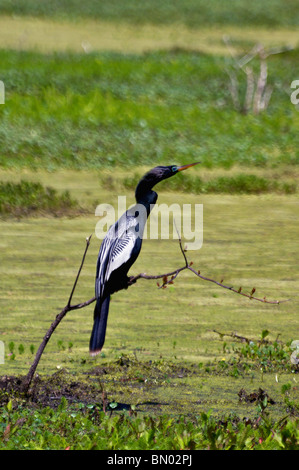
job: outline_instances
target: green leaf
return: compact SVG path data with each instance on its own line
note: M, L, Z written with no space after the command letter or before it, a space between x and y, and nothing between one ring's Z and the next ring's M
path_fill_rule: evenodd
M10 412L12 411L12 401L10 400L7 404L7 411Z
M119 403L114 402L110 402L112 403L109 403L109 407L112 409L113 409L117 408L118 404Z
M263 338L261 339L264 339L268 336L270 332L267 330L263 330L262 333L261 337Z

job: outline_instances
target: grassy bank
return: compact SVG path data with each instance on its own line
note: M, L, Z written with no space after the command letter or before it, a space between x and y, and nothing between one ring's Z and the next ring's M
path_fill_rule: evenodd
M282 26L298 26L298 3L294 0L290 0L286 3L282 0L264 0L262 4L257 0L253 0L249 5L245 0L233 0L228 4L215 0L211 0L208 5L202 0L194 0L176 1L166 0L162 3L157 0L152 0L142 3L137 0L130 0L124 3L117 0L103 0L99 2L95 0L88 0L83 4L78 0L69 0L45 2L37 2L33 0L17 0L12 3L8 0L2 0L0 8L0 14L26 15L38 17L75 19L90 18L100 20L111 21L117 24L122 20L134 24L147 23L160 25L182 23L194 28L209 25L233 25L254 27L260 25L275 28Z
M195 278L191 273L182 273L174 285L166 289L158 289L155 282L141 280L127 291L115 294L111 306L106 344L102 356L94 360L88 356L88 344L92 323L92 306L69 314L55 333L46 349L38 369L39 374L44 375L65 368L71 373L85 373L96 367L106 367L123 355L133 356L138 362L130 365L138 387L126 386L113 369L103 382L112 401L130 404L142 403L146 394L148 401L156 400L162 412L187 409L200 412L210 408L218 412L228 410L251 414L255 408L251 405L238 404L238 393L242 387L251 392L261 387L282 405L273 408L279 417L283 415L285 408L279 397L283 383L293 383L294 376L285 368L274 367L261 372L260 368L237 369L236 339L222 338L215 330L226 335L235 332L256 342L261 336L262 329L271 332L267 338L273 342L277 337L285 345L296 339L297 294L298 290L297 241L298 226L297 209L297 196L272 194L258 195L198 195L180 192L180 204L202 203L204 208L204 241L201 250L187 253L202 274L236 287L242 286L244 293L255 287L257 296L291 301L277 305L269 305L252 301ZM93 296L94 286L95 262L100 242L94 233L98 218L93 215L95 205L107 201L117 207L117 194L113 188L103 187L100 174L87 172L35 173L45 186L52 180L57 191L66 190L88 210L84 216L55 218L24 218L18 221L12 219L1 222L2 243L1 288L2 314L0 339L5 343L5 364L0 366L3 374L18 375L27 372L43 336L55 316L65 305L84 250L86 236L94 234L74 301L83 301ZM176 240L145 240L142 253L131 272L159 273L174 269L184 263ZM146 378L152 372L144 370L147 361L162 361L167 368L172 361L184 369L193 364L200 368L196 373L191 369L174 387L172 378L164 377L163 386L153 374L148 385L157 383L157 387L149 387L136 379L140 375ZM161 190L158 203L173 203L175 193ZM133 202L133 191L125 190L128 205ZM228 378L235 373L233 382Z
M0 42L1 48L20 50L34 50L44 53L63 52L88 53L98 51L118 52L128 54L139 54L157 50L188 49L204 53L223 55L228 57L230 53L223 40L224 36L229 36L234 44L235 51L241 53L244 47L249 47L258 41L266 47L296 47L298 43L297 31L295 27L280 26L276 31L264 26L255 26L253 30L248 24L242 27L237 25L232 26L215 24L210 26L204 25L197 28L191 28L181 23L177 24L130 23L123 19L117 23L110 21L82 18L72 21L61 18L49 18L11 15L13 16L0 16Z
M100 54L82 55L64 54L45 56L35 53L6 52L1 51L1 79L5 82L6 102L0 109L1 137L0 164L8 168L25 167L54 169L59 167L78 168L101 168L105 166L120 166L143 165L173 161L183 163L196 159L202 162L203 167L219 167L229 168L237 164L249 167L293 165L298 164L298 123L299 115L286 92L296 73L296 51L274 58L270 65L269 76L275 87L268 111L257 116L251 114L243 115L233 109L224 59L190 52L157 53L140 56L126 56L115 54Z
M222 33L233 32L237 51L248 49L262 37L266 46L286 45L297 27L296 4L290 10L279 0L267 8L254 1L249 10L243 1L233 2L234 13L229 15L220 1L207 10L201 2L161 3L151 2L150 14L146 3L124 2L85 2L83 18L80 2L72 1L72 15L64 2L29 2L15 1L13 12L21 16L0 18L0 79L5 83L5 105L0 106L0 160L1 204L7 216L0 219L1 239L0 291L1 307L0 339L4 346L4 364L0 364L0 447L5 448L137 448L181 448L287 449L298 448L298 367L291 362L292 340L298 340L298 118L298 111L290 100L290 83L297 78L298 49L273 56L268 60L268 79L273 91L268 109L258 115L241 113L232 106L227 69L233 70L229 55L223 48ZM167 289L159 289L154 281L139 280L137 284L113 296L105 346L101 355L92 359L87 352L94 306L69 313L52 337L41 360L30 404L18 392L18 376L26 374L47 328L66 303L84 251L86 236L94 235L73 301L83 301L93 297L96 260L101 240L97 239L95 207L106 202L117 208L117 195L127 195L127 206L134 202L134 186L145 170L158 164L182 164L200 160L201 164L190 174L160 184L158 204L203 204L204 228L202 249L186 253L201 274L250 293L254 286L258 298L289 300L278 305L250 300L184 272ZM131 274L142 272L154 274L172 270L184 264L177 240L146 240ZM184 25L180 30L182 43L173 38L178 13ZM11 2L1 2L0 13L12 15ZM245 92L244 72L238 74L242 100ZM57 42L49 37L47 53L42 53L48 30ZM108 49L117 30L114 53ZM17 39L9 34L19 24ZM207 26L213 22L210 35L205 37ZM71 51L67 49L74 37L77 41ZM245 23L255 25L248 34ZM110 39L100 48L103 35ZM40 40L40 50L31 48Z
M154 281L142 281L128 290L114 295L111 305L106 342L102 355L93 360L88 354L88 344L92 323L92 306L69 313L50 340L37 370L39 376L30 406L25 406L14 385L12 391L6 383L0 397L3 403L0 419L3 448L57 449L144 448L171 449L232 448L287 449L296 448L297 387L295 369L292 365L290 343L296 338L298 296L297 235L298 231L297 196L268 194L259 196L197 195L180 193L180 203L204 203L204 242L201 251L186 253L201 273L248 291L255 285L257 295L271 299L291 299L279 305L270 305L245 299L185 273L166 289L159 289ZM75 277L85 245L85 237L94 232L97 217L85 215L74 218L23 218L17 222L13 219L0 222L2 235L1 292L2 309L0 339L5 344L5 364L0 365L2 378L27 374L42 338L52 321L65 304ZM46 184L46 175L55 179L57 190L61 183L85 206L92 208L92 197L97 194L99 202L117 203L114 191L101 187L100 179L89 172L36 174ZM142 252L132 272L160 273L180 266L183 262L176 240L145 240ZM75 303L93 297L95 262L100 242L94 235L76 293ZM171 204L174 194L161 191L158 202ZM84 426L78 436L75 432L72 419L63 416L72 417ZM35 429L37 421L39 432L29 438L26 429ZM232 332L252 342L247 344L231 336ZM103 395L107 400L105 413L102 404ZM128 191L128 204L134 199ZM167 424L171 419L173 433Z

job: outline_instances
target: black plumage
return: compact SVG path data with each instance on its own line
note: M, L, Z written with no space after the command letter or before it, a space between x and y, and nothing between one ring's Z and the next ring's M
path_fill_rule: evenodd
M90 354L95 355L99 353L104 345L110 301L110 296L115 292L128 287L128 272L140 253L144 228L148 217L159 196L152 189L157 183L174 175L178 172L186 169L197 164L196 162L191 164L178 167L176 166L159 166L154 168L145 174L136 187L135 193L136 205L126 211L113 226L110 227L101 245L98 257L96 273L95 289L96 303L94 311L94 323L90 340Z

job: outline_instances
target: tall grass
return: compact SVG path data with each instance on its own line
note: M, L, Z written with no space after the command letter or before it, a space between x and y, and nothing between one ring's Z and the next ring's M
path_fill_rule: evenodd
M21 408L12 411L12 402L0 413L0 428L4 437L0 442L0 450L109 450L106 459L114 459L117 454L113 452L121 449L132 450L155 450L155 458L165 462L166 458L171 462L182 462L182 455L160 455L159 451L164 450L239 450L298 450L298 418L293 420L276 422L268 418L262 419L241 419L236 418L233 414L216 418L205 412L196 417L185 415L175 417L166 415L159 416L135 415L131 416L132 412L112 415L113 408L106 414L96 405L85 406L81 402L69 409L65 398L59 402L56 410L49 407L35 409ZM195 455L185 453L185 457L188 461L188 465L194 462Z
M298 134L299 114L287 95L286 90L296 75L297 50L276 58L269 64L269 81L275 85L269 109L259 116L238 114L233 108L230 95L225 59L184 51L162 52L142 55L98 54L55 54L46 56L36 53L25 53L0 51L1 77L6 87L6 103L0 107L0 165L8 168L26 166L52 168L60 167L83 168L100 168L113 165L123 166L158 163L186 163L195 158L207 167L219 166L229 168L236 164L248 166L277 166L283 164L299 164L299 149Z
M246 174L243 173L232 176L220 176L204 182L200 177L193 177L189 175L178 175L178 177L167 181L167 189L174 191L182 191L196 194L205 193L241 194L259 194L271 192L276 192L288 194L295 193L297 188L295 183L282 183L268 178L262 177L252 174ZM129 189L134 190L142 175L140 174L133 174L135 175L126 177L123 181L124 186Z
M68 191L58 194L53 188L49 187L44 188L40 183L35 183L22 180L20 183L5 182L0 182L0 215L18 215L16 216L26 215L43 211L54 214L59 213L64 213L75 208L76 204L75 200L72 199Z
M248 25L252 26L259 25L265 25L272 28L279 26L298 26L299 18L299 8L297 0L290 0L286 2L282 0L253 0L249 3L245 0L233 0L226 2L215 0L211 0L207 3L203 0L166 0L162 2L158 0L150 0L142 2L138 0L126 0L125 2L117 0L88 0L84 2L80 0L51 0L51 2L32 0L2 0L0 6L0 13L11 14L74 19L87 17L118 22L123 21L133 23L149 23L160 24L183 23L193 27L205 26L213 24Z

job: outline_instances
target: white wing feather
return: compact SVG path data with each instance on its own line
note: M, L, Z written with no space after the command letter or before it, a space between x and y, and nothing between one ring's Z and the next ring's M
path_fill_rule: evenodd
M141 234L136 231L137 218L136 218L125 213L118 221L117 223L110 227L101 245L98 260L98 269L95 287L95 293L97 298L101 296L105 284L111 275L111 273L127 262L130 257L136 241L136 238Z

